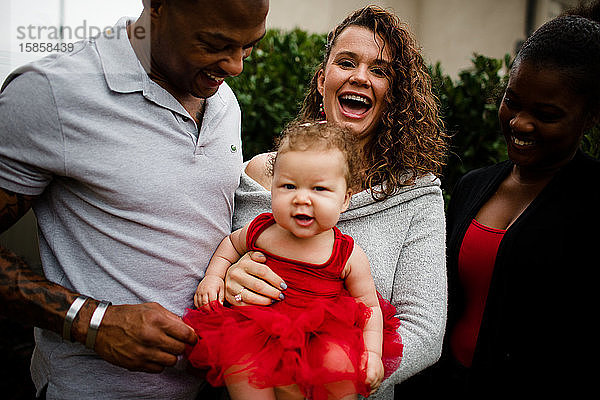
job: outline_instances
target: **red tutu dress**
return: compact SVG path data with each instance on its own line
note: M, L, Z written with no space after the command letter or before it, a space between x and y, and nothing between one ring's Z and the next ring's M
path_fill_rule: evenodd
M264 230L275 222L271 213L263 213L253 220L247 232L247 249L260 251L267 256L266 264L286 282L285 299L268 306L240 306L226 307L217 302L210 303L210 308L188 309L182 319L195 330L199 338L196 345L187 349L186 354L192 366L203 371L208 381L214 386L223 386L225 377L233 382L237 379L248 379L253 386L261 388L296 384L308 399L324 400L356 393L367 396L371 388L364 383L366 376L365 369L367 356L363 339L363 330L372 310L356 300L345 290L341 273L354 248L353 239L334 227L335 239L332 255L326 263L318 265L291 260L267 252L255 246L257 238ZM386 378L399 367L402 354L402 342L397 330L400 324L395 307L378 294L384 322L383 339L383 361ZM350 380L352 388L349 392L347 386L340 392L337 385L327 384Z

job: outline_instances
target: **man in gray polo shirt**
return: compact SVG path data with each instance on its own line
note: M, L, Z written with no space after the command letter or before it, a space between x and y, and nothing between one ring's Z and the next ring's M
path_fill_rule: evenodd
M54 55L17 69L4 83L0 97L0 230L6 230L32 206L38 219L40 246L44 276L38 275L9 251L0 248L0 299L3 315L35 326L36 346L32 361L32 377L40 394L45 390L48 399L139 398L194 399L202 382L186 373L181 357L186 345L194 344L197 336L179 317L191 305L194 291L216 246L230 230L234 193L241 172L240 111L234 95L223 79L241 73L244 59L264 34L268 0L145 0L143 13L135 22L124 19L95 39L79 43L69 54Z

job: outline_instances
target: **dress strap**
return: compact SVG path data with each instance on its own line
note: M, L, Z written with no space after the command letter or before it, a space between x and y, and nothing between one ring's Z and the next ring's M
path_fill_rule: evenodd
M257 250L256 245L256 240L264 230L275 223L273 215L270 211L259 215L251 222L248 228L247 232L246 241L246 245L248 250Z
M341 273L354 249L354 241L352 237L348 235L342 233L338 228L334 226L333 228L334 232L334 241L333 258L337 259L337 263L333 263L339 266L339 272Z

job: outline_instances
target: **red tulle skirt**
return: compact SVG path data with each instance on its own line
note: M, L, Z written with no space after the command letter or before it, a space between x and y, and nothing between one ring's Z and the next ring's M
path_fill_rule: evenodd
M199 338L196 345L187 349L186 354L191 365L200 371L214 387L247 379L254 387L263 388L296 384L306 398L317 400L337 399L352 393L368 396L370 388L365 382L366 353L363 338L363 330L372 310L348 296L341 296L334 300L312 300L309 307L295 307L283 301L267 307L259 306L226 307L217 302L210 303L210 307L186 311L183 320L195 330ZM394 316L396 307L379 297L384 322L383 343L383 361L386 378L399 367L402 354L402 342L397 330L401 322Z

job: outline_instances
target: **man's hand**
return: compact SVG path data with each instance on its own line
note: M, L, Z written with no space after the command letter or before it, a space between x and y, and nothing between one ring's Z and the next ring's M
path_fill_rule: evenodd
M259 252L248 252L238 262L229 267L225 279L225 295L228 302L235 305L251 304L256 305L269 305L276 300L280 300L284 298L282 291L287 288L285 282L268 267L264 264L266 260L265 256ZM237 301L235 298L240 293L242 297L242 301Z
M108 308L98 331L95 346L95 352L108 362L128 369L132 371L161 372L168 366L176 365L178 355L183 354L186 345L195 345L197 338L194 330L183 322L180 317L167 310L157 303L145 303L137 305L115 305ZM77 340L82 341L80 336Z
M202 307L217 299L222 305L224 298L224 280L215 275L206 275L199 284L194 297L194 305L198 308Z

